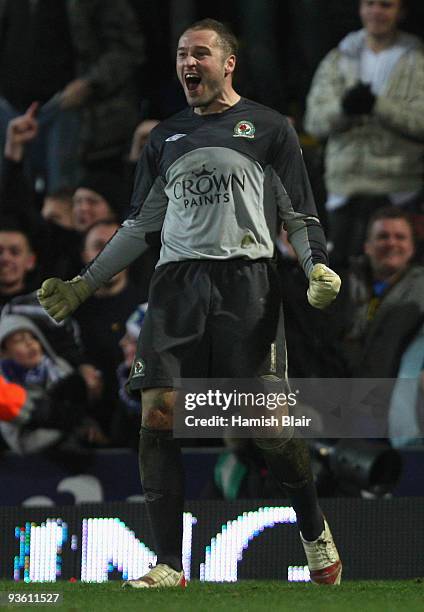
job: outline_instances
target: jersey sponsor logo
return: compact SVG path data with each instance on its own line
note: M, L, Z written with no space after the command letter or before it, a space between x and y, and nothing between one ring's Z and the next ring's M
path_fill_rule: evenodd
M169 137L164 141L167 142L171 142L176 141L185 136L186 136L186 134L178 133Z
M234 128L233 137L242 137L246 138L253 139L255 134L256 129L253 123L247 120L245 120L237 123Z
M244 172L241 177L231 172L217 172L216 168L207 169L204 163L200 169L192 172L189 178L178 181L176 181L173 187L173 193L176 201L182 200L185 209L213 204L228 203L231 197L234 189L238 190L245 191L246 176Z

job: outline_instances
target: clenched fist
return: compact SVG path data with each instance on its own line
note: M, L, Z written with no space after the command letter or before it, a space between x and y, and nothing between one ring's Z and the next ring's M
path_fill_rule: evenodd
M87 282L82 277L78 276L69 281L63 281L58 278L50 278L44 281L37 293L38 299L41 305L50 316L58 322L63 320L77 309L79 305L87 299L93 292Z
M307 297L310 304L316 308L322 309L329 305L336 297L339 292L341 284L341 279L335 272L323 264L315 264L312 270L309 280L309 287L307 293Z

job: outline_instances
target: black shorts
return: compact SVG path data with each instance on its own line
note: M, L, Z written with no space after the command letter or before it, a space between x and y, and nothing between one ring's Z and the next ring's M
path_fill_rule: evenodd
M189 378L246 378L270 376L282 379L286 378L286 355L280 279L274 263L270 260L253 261L237 259L222 261L200 260L166 264L156 269L150 287L148 306L129 379L129 389L133 391L143 388L174 387L174 379Z

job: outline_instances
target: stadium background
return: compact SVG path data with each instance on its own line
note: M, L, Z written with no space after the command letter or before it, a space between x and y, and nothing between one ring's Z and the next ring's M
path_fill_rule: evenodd
M72 466L62 457L62 464L55 458L22 458L5 452L0 461L0 532L3 538L0 553L0 578L23 580L30 568L36 534L30 530L53 520L63 536L63 523L67 525L66 540L54 549L53 572L56 579L81 578L83 519L119 518L138 540L135 547L152 546L140 496L136 454L131 452L93 451L90 455L72 459ZM346 551L345 577L349 579L372 578L409 578L424 574L424 532L422 519L424 508L424 485L422 471L422 455L418 450L403 454L403 473L392 499L360 499L349 497L323 500L323 507L329 518L342 555ZM330 0L296 0L296 2L281 2L277 12L282 20L275 27L275 33L283 46L285 29L284 15L290 15L296 25L284 51L284 64L290 72L288 96L280 102L280 111L301 113L301 100L314 69L325 53L349 31L358 27L357 0L334 1ZM213 474L216 452L205 453L195 450L186 452L190 494L187 509L198 521L193 527L191 567L193 577L198 579L200 564L204 561L206 548L227 522L261 507L285 507L285 501L268 500L224 502L199 500L203 485ZM172 71L172 35L164 40L158 25L163 20L169 23L174 5L189 6L194 18L210 16L230 22L238 35L242 34L239 17L243 2L217 2L205 11L199 2L175 3L131 0L144 22L151 55L159 59L143 77L145 91L151 90L150 105L160 98L161 114L166 116L170 100L176 107L181 101L173 89L170 97L158 78ZM251 540L239 564L238 578L271 578L288 580L290 567L303 567L304 559L295 526L291 522L266 529ZM424 21L424 3L420 0L412 0L407 29L422 36ZM255 96L250 90L242 44L241 81L247 95ZM310 50L299 72L294 61L299 46ZM123 578L123 570L116 568L108 561L107 578ZM34 571L46 560L46 548L37 559ZM43 546L53 538L50 533L38 546ZM30 536L21 544L21 531ZM95 499L98 503L82 503ZM301 571L296 577L302 581ZM134 496L134 501L123 501Z

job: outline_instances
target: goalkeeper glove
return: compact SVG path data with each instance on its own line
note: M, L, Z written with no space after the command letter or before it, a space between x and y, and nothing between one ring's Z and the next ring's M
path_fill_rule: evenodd
M76 310L78 306L88 298L94 292L82 277L77 276L70 281L63 281L58 278L50 278L44 281L37 293L38 300L44 309L56 322L60 322Z
M307 293L309 304L316 308L322 309L329 305L336 297L339 292L341 284L341 279L335 272L323 264L319 263L314 265L309 279L309 287Z

